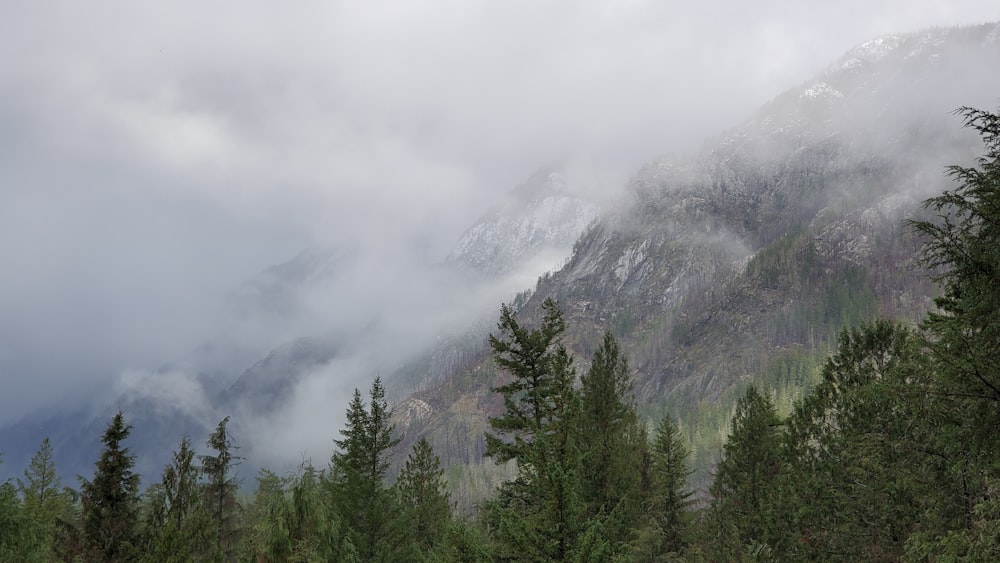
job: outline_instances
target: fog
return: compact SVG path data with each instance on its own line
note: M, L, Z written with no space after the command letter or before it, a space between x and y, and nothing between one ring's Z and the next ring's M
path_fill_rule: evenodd
M348 392L435 339L440 331L470 321L484 305L494 307L518 288L509 284L486 284L469 289L434 268L470 223L539 167L554 160L577 159L593 173L577 182L587 190L614 193L644 161L666 151L683 149L744 119L764 101L814 75L851 46L883 33L1000 19L1000 5L993 1L735 2L305 2L279 5L267 2L73 3L5 2L0 23L0 264L0 425L37 409L94 400L113 401L114 392L142 389L208 418L194 367L183 362L207 342L221 342L254 359L293 337L316 334L354 336L355 351L310 372L293 408L257 425L263 440L281 444L280 428L323 428L285 446L304 451L328 441L342 416ZM242 317L232 312L232 297L260 272L309 248L349 248L353 257L337 275L295 297L295 311L283 317Z

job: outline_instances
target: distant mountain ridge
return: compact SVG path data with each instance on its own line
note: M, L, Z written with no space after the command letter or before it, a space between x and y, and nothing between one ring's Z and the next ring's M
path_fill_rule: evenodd
M223 334L192 352L191 357L149 370L135 370L123 374L106 409L87 405L72 413L40 412L0 429L0 450L5 453L0 476L19 474L45 436L51 437L57 466L64 476L91 473L104 424L115 409L123 409L132 427L138 471L147 483L157 476L182 435L191 436L197 446L222 417L232 415L231 429L240 434L286 409L305 380L331 362L342 360L392 320L354 305L348 291L358 283L365 284L364 258L356 244L309 247L290 259L267 268L235 289L224 305L233 318L230 334ZM566 260L573 241L597 217L598 207L573 193L564 175L551 166L537 173L506 196L503 204L474 223L443 264L427 264L423 284L445 281L453 286L467 286L468 296L454 302L438 303L439 307L469 306L495 294L497 299L512 297L522 278L533 279ZM453 349L441 347L431 352L427 364L434 372L461 362ZM399 376L386 383L398 394L409 393L426 375L420 370L411 378ZM336 315L352 307L348 329L324 321L323 315ZM478 305L487 316L495 304L493 297ZM246 442L242 453L252 458L257 454L253 443ZM442 342L465 341L461 335L441 334ZM339 413L345 406L331 399L329 407ZM185 392L198 408L182 404ZM283 332L288 336L274 344L274 335Z

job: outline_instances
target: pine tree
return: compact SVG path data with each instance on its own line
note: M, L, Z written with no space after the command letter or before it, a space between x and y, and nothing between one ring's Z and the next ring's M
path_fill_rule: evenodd
M1000 321L996 313L1000 308L1000 290L996 287L1000 274L1000 114L969 108L960 108L966 126L980 134L986 153L971 167L951 166L948 173L960 186L926 201L923 206L936 214L935 221L910 221L911 227L926 237L923 259L944 291L935 301L938 309L929 313L924 323L930 362L921 373L929 375L927 393L934 399L929 416L936 427L935 438L929 447L944 460L951 482L962 485L953 489L947 510L935 510L940 529L912 542L911 549L928 558L948 558L972 549L1000 552L1000 539L982 531L1000 528L991 495L1000 479L1000 462L996 453L1000 448L1000 372Z
M51 444L48 438L45 438L30 462L29 467L23 472L24 480L18 479L18 490L22 498L26 517L30 518L41 531L41 540L44 545L43 550L51 556L58 520L70 507L70 497L62 488L54 463Z
M732 421L732 431L724 446L723 457L718 465L716 475L710 491L713 498L710 518L714 519L716 558L731 559L753 547L767 547L771 538L769 532L775 503L773 486L780 469L780 441L779 426L781 422L771 400L750 386L738 402Z
M650 510L653 522L662 532L662 552L672 552L679 553L684 549L687 521L685 512L691 503L692 491L686 489L686 481L691 472L686 465L690 453L673 418L667 413L657 426L652 449L652 475L653 485L650 506Z
M580 433L581 443L580 448L583 453L583 488L588 506L588 517L603 512L607 515L621 503L628 507L617 511L631 527L636 524L643 497L641 467L643 458L647 453L646 434L639 424L634 401L632 380L627 361L613 335L607 331L600 347L596 350L589 371L581 377L580 394L581 410L579 426L585 430Z
M145 495L147 504L146 527L149 543L144 557L151 561L186 561L210 553L217 538L209 536L213 523L204 505L200 482L201 470L194 462L195 454L188 438L184 436L178 449L173 452L172 460L164 469L161 481L158 485L149 489Z
M548 299L543 303L544 319L540 328L530 330L520 326L510 306L502 305L498 328L501 335L489 337L494 360L498 366L509 373L511 381L492 390L503 395L505 410L504 414L490 419L490 425L497 434L486 434L486 454L501 463L512 459L522 462L526 456L527 444L540 432L554 421L552 397L560 391L553 366L560 348L559 338L566 328L561 312L552 300Z
M391 449L399 443L400 438L394 436L394 426L391 422L391 412L385 399L385 390L379 377L375 378L369 394L371 403L366 407L357 388L348 409L346 427L341 432L342 438L334 440L338 450L333 455L331 461L331 498L342 520L349 528L353 544L362 558L372 561L383 556L384 542L390 531L391 518L395 513L394 498L384 482L389 466L388 457Z
M487 434L487 453L499 462L514 460L518 463L518 476L514 481L503 484L488 511L488 518L496 529L502 545L502 557L561 560L570 557L576 548L578 536L584 527L585 507L582 498L582 458L579 433L580 399L574 385L576 376L571 357L558 338L566 328L561 312L552 300L548 299L543 303L544 319L539 329L525 329L518 324L511 309L505 305L501 307L500 336L489 337L495 362L510 373L511 381L494 389L503 395L506 410L503 415L490 419L491 426L499 434Z
M778 519L791 527L785 532L789 558L816 559L836 552L851 560L900 559L908 532L927 515L920 514L921 498L937 503L935 489L946 490L945 483L927 486L932 478L924 451L928 443L917 398L925 394L913 377L913 363L919 359L916 339L908 327L881 319L841 333L836 354L829 358L822 372L822 381L795 409L788 420L784 458L786 469L781 489L781 509L786 516Z
M235 454L237 449L227 428L230 419L228 416L219 422L216 429L207 439L207 446L215 451L215 455L200 455L201 471L208 481L202 486L203 501L211 522L212 540L216 554L224 561L235 560L240 531L240 506L236 496L239 484L235 469L243 459Z
M45 530L32 516L18 497L17 489L10 481L0 482L0 561L40 561L49 559L49 550L45 535ZM0 453L0 462L2 462L2 453Z
M109 562L126 561L135 559L138 543L138 493L140 477L133 473L134 458L122 444L129 434L132 426L125 424L123 413L119 411L113 418L102 438L104 448L96 465L96 471L92 481L82 480L81 490L83 534L89 559Z
M399 521L405 529L408 543L412 543L417 553L426 558L441 543L447 531L451 517L450 499L439 458L434 452L426 438L421 437L414 446L395 485L401 510Z

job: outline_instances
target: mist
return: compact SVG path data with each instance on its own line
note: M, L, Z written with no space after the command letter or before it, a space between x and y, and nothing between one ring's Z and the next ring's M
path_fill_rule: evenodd
M304 375L287 408L246 428L269 447L324 458L354 386L365 390L374 376L392 369L448 331L474 321L529 284L535 271L558 265L558 256L517 277L485 282L452 276L438 267L464 229L542 165L567 159L587 163L572 184L606 204L645 161L664 152L685 149L746 118L761 104L818 72L850 47L879 34L1000 19L996 2L846 2L814 5L789 0L761 5L742 3L462 2L309 2L278 6L262 2L131 4L112 2L43 6L36 2L7 2L0 28L0 331L0 425L39 409L89 402L113 402L121 392L153 397L214 425L205 401L206 386L224 386L273 348L301 336L336 337L350 349ZM233 299L267 268L291 260L305 249L340 249L348 254L342 270L296 288L284 313L238 310Z

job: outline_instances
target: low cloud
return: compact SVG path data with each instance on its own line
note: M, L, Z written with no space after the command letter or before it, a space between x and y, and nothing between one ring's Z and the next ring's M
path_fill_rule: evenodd
M385 328L374 341L402 358L444 325L462 322L481 302L503 299L507 288L483 289L483 295L453 297L450 282L422 272L441 259L471 221L543 164L567 157L597 163L592 192L612 191L653 155L689 146L745 118L760 103L815 74L850 46L880 33L1000 19L995 1L849 2L809 5L788 0L762 6L736 2L509 2L304 2L291 6L260 2L129 4L105 2L51 6L16 0L5 5L0 31L0 344L1 424L39 408L107 392L119 377L128 388L149 384L172 402L197 391L162 367L210 354L206 343L242 350L235 358L262 357L269 346L298 334L343 330L372 321ZM225 306L228 295L259 271L314 246L356 245L362 258L340 281L303 299L308 311L280 326L239 329ZM367 386L373 365L330 370L349 388ZM236 359L213 366L231 379L243 368ZM341 413L347 399L329 408Z

